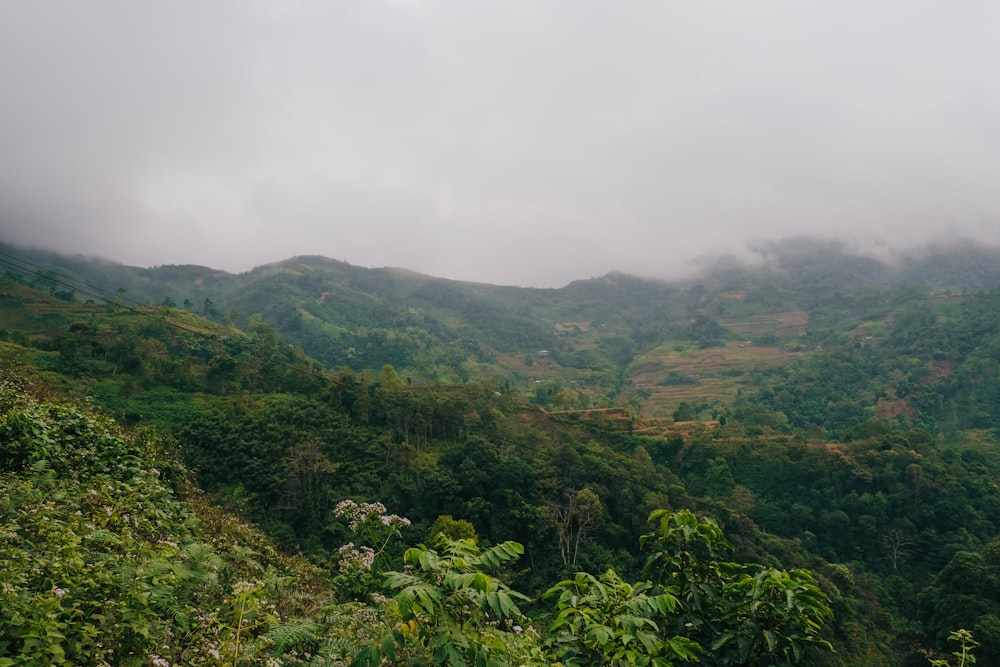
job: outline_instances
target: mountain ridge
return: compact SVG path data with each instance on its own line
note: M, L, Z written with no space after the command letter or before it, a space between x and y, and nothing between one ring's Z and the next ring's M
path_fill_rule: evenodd
M551 518L561 503L585 502L600 518L583 542L578 568L639 572L642 558L633 540L653 507L699 509L717 517L743 557L770 565L810 568L836 608L829 636L839 652L816 665L909 664L901 658L957 627L973 627L985 660L1000 654L1000 637L976 606L950 602L956 577L980 577L971 565L995 551L1000 385L1000 293L996 285L951 292L887 279L888 270L816 247L786 259L783 271L733 266L689 284L660 284L618 273L550 290L459 284L384 270L359 270L323 259L296 262L239 285L230 276L181 267L167 271L176 281L203 281L182 304L132 305L139 289L169 294L169 286L144 283L149 274L119 273L136 281L89 286L50 266L0 278L0 369L64 389L127 425L169 432L207 490L260 524L288 549L301 547L329 566L350 535L330 514L343 498L383 502L415 519L414 542L444 515L493 544L516 538L534 560L521 579L530 591L572 573ZM943 275L985 281L990 267L958 255L921 260ZM304 343L345 364L321 362L306 355ZM994 610L991 590L971 596Z
M754 373L780 362L781 355L813 349L859 328L882 321L907 300L926 298L927 293L984 289L1000 282L1000 249L962 242L897 259L895 265L850 252L843 243L795 238L758 246L759 265L724 256L704 265L702 273L685 281L650 279L618 271L552 288L515 287L444 279L397 267L368 268L317 255L300 255L235 274L197 265L168 265L146 269L41 251L17 261L16 249L2 245L8 277L24 273L37 284L51 283L54 292L73 292L73 287L107 301L179 307L230 325L252 328L260 321L327 367L376 372L387 364L415 383L493 380L532 394L544 405L554 395L571 404L591 407L625 403L660 416L669 415L680 403L679 387L686 376L701 378L687 393L716 382L718 390L706 391L708 403L736 395L735 372Z

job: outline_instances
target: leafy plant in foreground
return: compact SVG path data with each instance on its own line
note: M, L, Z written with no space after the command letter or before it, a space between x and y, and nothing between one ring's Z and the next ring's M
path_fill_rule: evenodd
M378 589L377 580L379 575L391 566L386 551L392 541L400 537L402 528L410 526L410 519L393 514L388 514L385 506L378 502L366 502L358 503L350 499L346 499L337 504L333 514L348 521L348 526L360 544L349 542L338 549L338 574L334 579L339 590L359 600Z
M523 547L515 542L504 542L482 552L472 539L452 539L440 534L437 543L440 551L421 546L409 549L404 555L405 570L386 573L386 586L397 591L394 598L401 624L377 644L371 646L356 657L353 664L376 665L384 658L394 664L429 665L546 665L534 633L517 604L528 599L487 572L515 560L523 553Z
M175 462L150 459L158 443L121 433L111 421L69 406L41 403L25 396L11 401L0 386L0 402L7 410L0 418L0 665L160 666L276 665L267 631L281 627L277 586L282 577L269 560L273 560L267 541L227 516L225 539L201 532L197 513L179 499L166 471L183 472Z
M807 646L833 650L819 635L824 620L832 615L827 599L807 570L786 571L718 560L730 547L723 539L721 528L712 519L700 517L689 511L655 510L648 519L658 522L658 529L642 537L639 542L652 551L645 564L644 574L651 582L676 595L681 613L665 618L664 631L696 640L704 650L697 661L704 665L791 665L803 662Z
M959 629L950 634L948 638L950 640L959 642L959 650L952 652L952 655L958 658L957 667L964 667L976 663L976 659L971 651L980 644L973 639L972 631L964 629ZM950 667L950 663L944 659L929 659L930 664L934 667Z
M649 665L667 667L675 660L694 661L699 648L696 643L684 637L670 635L662 631L662 620L675 612L678 602L670 590L654 591L649 583L628 584L611 568L598 578L586 573L577 573L573 579L561 581L545 593L545 598L556 598L556 615L550 626L549 647L552 655L566 665L603 665L616 666Z

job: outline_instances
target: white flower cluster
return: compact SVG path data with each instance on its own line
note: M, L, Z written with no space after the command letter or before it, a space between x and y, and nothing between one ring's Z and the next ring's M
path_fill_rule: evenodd
M238 598L247 596L262 588L263 586L262 582L256 581L252 582L248 581L238 581L233 586L233 595Z
M367 546L355 547L354 543L347 543L338 549L340 559L339 568L341 574L347 574L358 569L363 570L367 570L371 568L374 562L375 554L374 550Z
M377 521L386 527L397 528L411 525L410 519L393 514L386 514L386 508L382 503L376 502L372 503L364 502L359 504L349 498L337 504L335 511L336 516L349 519L349 526L352 531L356 531L358 527L370 521Z

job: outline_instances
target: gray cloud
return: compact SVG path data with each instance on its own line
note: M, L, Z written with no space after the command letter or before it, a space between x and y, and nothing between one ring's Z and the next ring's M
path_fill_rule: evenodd
M407 1L151 3L40 1L0 3L0 238L139 264L201 263L236 271L297 254L321 254L364 265L396 265L447 277L524 285L554 285L616 269L661 276L676 275L702 254L735 251L758 239L805 234L844 238L859 247L912 246L957 235L1000 243L1000 81L991 70L1000 57L1000 5L983 1L796 2L462 2Z

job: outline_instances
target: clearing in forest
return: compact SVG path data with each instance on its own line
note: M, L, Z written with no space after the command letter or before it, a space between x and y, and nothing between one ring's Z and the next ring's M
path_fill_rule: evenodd
M804 311L785 311L787 312L772 313L748 316L744 317L720 318L719 323L726 328L742 337L751 338L770 333L780 338L784 339L804 336L809 320L809 315Z
M700 349L684 343L665 343L638 359L631 374L633 386L642 396L642 413L654 417L669 416L682 401L694 405L706 402L729 402L735 397L739 389L750 382L755 371L786 364L801 353L789 352L774 346L761 346L745 342L729 342L725 346Z

